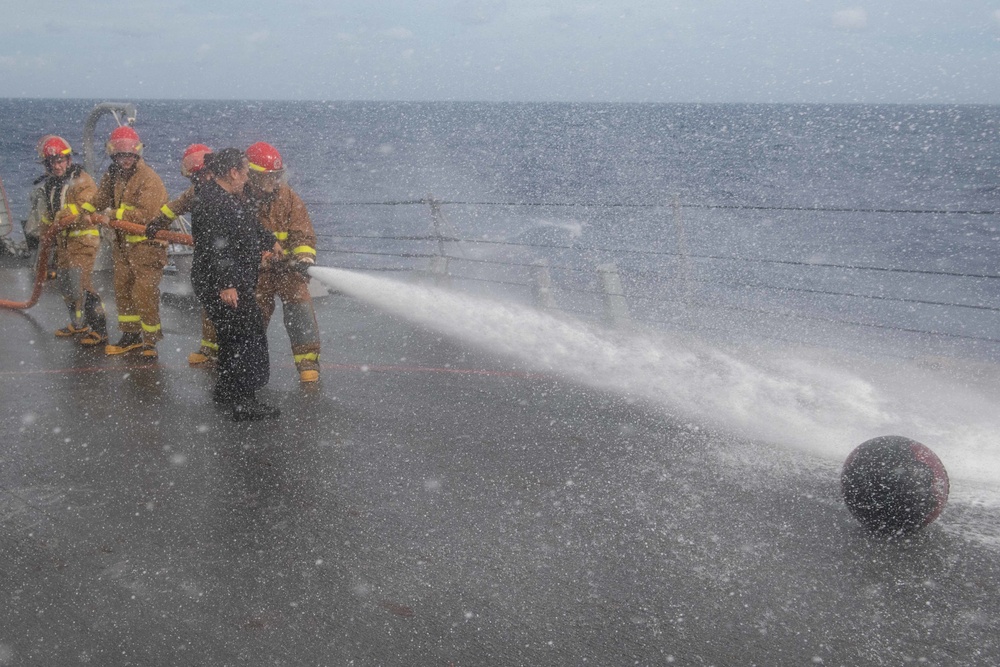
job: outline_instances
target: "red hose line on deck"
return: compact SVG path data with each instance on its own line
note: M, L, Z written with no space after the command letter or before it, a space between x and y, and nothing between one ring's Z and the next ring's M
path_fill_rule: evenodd
M44 233L40 240L38 259L36 266L34 287L31 295L27 301L20 301L0 300L0 308L23 310L29 309L37 303L47 278L50 249L57 234L62 231L63 226L52 224ZM193 246L193 239L190 235L176 232L161 231L154 235L156 239L185 245ZM128 233L138 235L145 235L145 226L116 220L109 220L106 226Z
M34 287L30 297L27 301L19 302L4 300L0 300L0 308L9 309L29 309L37 303L47 277L50 247L55 236L60 230L56 225L51 225L44 233L40 240L38 258L36 267Z
M195 245L191 235L178 232L164 231L158 232L155 236L156 239L189 246ZM145 235L145 227L142 225L116 220L111 220L106 223L106 226L131 234L138 235Z

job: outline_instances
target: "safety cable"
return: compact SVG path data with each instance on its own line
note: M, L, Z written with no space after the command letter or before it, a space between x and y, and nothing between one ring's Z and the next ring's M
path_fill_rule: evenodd
M529 283L524 283L512 281L507 281L466 276L459 274L450 273L446 275L450 279L496 284L529 288L533 287L533 284Z
M1000 339L969 335L893 326L847 319L835 318L791 312L782 312L736 306L694 302L688 305L703 308L728 310L777 317L784 317L825 322L886 330L979 341L993 343L1000 343ZM532 284L464 276L460 274L447 274L450 279L531 288ZM553 287L553 291L563 293L573 293L602 296L606 293L600 291ZM926 302L900 299L900 301L912 301L937 305L975 308L991 311L1000 311L998 308L936 302ZM629 295L629 299L666 304L672 301L634 295ZM843 294L847 296L855 296L878 299L883 297L861 295ZM580 313L561 308L554 308L563 312ZM795 291L801 291L795 288L774 288ZM648 320L655 323L660 321ZM800 290L810 292L814 290Z
M539 208L672 208L714 210L737 210L842 213L898 214L991 216L1000 214L998 210L961 209L881 208L762 205L736 204L707 204L660 202L530 202L435 200L423 199L374 202L348 201L335 201L331 202L311 201L306 204L310 206L381 206L426 205L430 204L454 206L481 206Z
M912 333L993 343L1000 343L1000 339L985 337L894 326L846 319L834 318L790 312L782 312L736 306L721 305L698 302L689 305L703 308L728 310L755 314L817 321L908 333ZM531 288L532 284L471 277L458 274L447 274L450 279ZM603 296L604 292L566 288L553 287L553 292L583 294ZM593 319L593 314L578 310L556 307L549 309L576 315L586 315ZM629 299L649 301L665 304L670 301L632 295ZM637 318L641 321L657 324L676 324L660 320ZM769 336L776 340L801 343L801 340ZM985 310L996 311L1000 309L981 307ZM706 327L715 330L725 330L721 328ZM933 305L962 305L960 304L938 304Z
M471 244L494 245L594 252L613 254L624 254L711 260L813 267L923 275L984 279L1000 279L1000 274L956 272L926 269L915 269L854 264L842 264L796 260L786 260L718 255L707 255L662 251L642 250L623 248L605 248L593 246L571 246L476 239L450 238L439 239L448 242L458 242ZM327 238L355 238L375 240L438 240L437 237L421 237L414 239L403 237L348 236L328 235ZM339 252L335 249L324 249L325 251Z
M753 314L809 320L894 331L994 343L1000 343L1000 339L978 336L893 326L847 319L834 318L791 312L782 312L736 306L692 302L690 306L712 309L717 309L751 313ZM524 287L533 287L530 284L464 276L457 274L447 274L452 279ZM554 287L554 291L562 293L573 293L603 296L605 292ZM666 304L671 301L635 295L629 295L630 299ZM581 315L582 311L554 308L560 311ZM932 303L933 305L960 306L963 304ZM1000 309L987 307L979 307L984 310L995 311ZM405 271L408 269L384 269ZM657 320L647 320L654 323L661 322ZM380 270L367 268L359 270ZM850 296L866 296L864 295L846 295ZM792 290L796 288L786 288Z
M457 257L452 255L444 255L445 259L456 261L478 264L484 264L506 266L512 266L536 269L542 267L555 270L562 270L581 273L590 273L592 269L584 269L558 265L530 263L507 262L503 261L474 258Z
M396 206L419 205L428 205L431 200L427 199L417 199L415 200L394 200L377 202L375 201L340 201L338 202L308 201L303 202L308 206L355 206L359 207L368 206ZM435 200L435 203L440 203Z
M388 240L411 241L434 241L461 242L465 239L447 237L443 237L435 235L407 236L382 236L360 235L346 235L317 233L316 236L320 238L362 239L363 240Z
M896 302L963 308L996 312L1000 312L1000 307L935 301L902 297L893 297L842 292L751 283L737 283L691 278L678 279L660 272L650 271L638 271L636 272L628 272L627 275L654 276L665 278L678 283L691 282L728 287L783 291L848 297Z
M695 302L690 305L704 308L745 312L754 314L810 320L886 330L962 339L994 343L1000 343L1000 339L962 334L951 333L901 327L843 319L804 314L792 312L780 312L736 306Z
M815 343L803 339L769 334L755 333L754 340L769 340L800 345L814 345ZM717 326L700 321L691 324L692 328L704 331L713 331L730 332L729 327ZM677 322L673 321L642 318L634 318L640 323L676 326ZM900 359L912 360L914 357L891 351L879 351L880 357L889 357ZM859 348L849 345L839 347L839 349L850 352L864 354L870 354L870 349Z
M626 254L714 260L815 267L899 273L987 279L1000 279L998 274L963 273L923 269L910 269L864 265L827 263L796 260L785 260L717 255L707 255L662 251L640 250L624 248L578 247L549 244L525 244L495 241L481 241L465 240L472 243L510 245L522 245L530 247L597 252L613 254Z
M336 253L352 255L363 255L380 256L406 258L413 258L424 259L436 257L438 255L423 253L393 253L375 252L352 250L335 250Z
M372 267L345 265L340 264L334 265L328 264L324 264L322 268L332 268L347 271L372 272L412 272L415 270L411 267Z
M726 287L747 287L751 288L850 297L886 301L971 309L993 312L1000 312L1000 307L952 303L915 299L879 296L798 288L784 287L757 284L735 283L696 279L688 279L689 281ZM580 289L553 285L549 288L555 292L585 294L601 296L605 296L606 292L595 290ZM450 274L461 279L519 285L529 287L533 285L521 283L512 283L505 281L498 281L482 278L474 278ZM634 300L650 301L656 303L669 303L669 300L630 294L627 298ZM680 285L684 281L677 281Z
M731 287L740 287L838 296L894 302L962 308L994 312L1000 312L1000 307L971 304L953 303L901 297L892 297L802 288L784 287L750 283L732 283L692 278L685 278L691 282ZM535 269L542 267L552 270L560 270L578 273L589 273L593 270L557 265L544 265L484 259L475 259L450 255L443 255L448 260L468 263L519 267ZM328 252L409 258L430 258L438 255L422 254L382 253L358 251L337 250ZM652 276L674 279L661 271L624 271L625 275ZM935 275L942 275L985 278L1000 277L987 274L955 274L944 272L931 272ZM565 291L580 291L584 293L596 293L586 291L566 289ZM817 266L812 263L802 263L808 266Z

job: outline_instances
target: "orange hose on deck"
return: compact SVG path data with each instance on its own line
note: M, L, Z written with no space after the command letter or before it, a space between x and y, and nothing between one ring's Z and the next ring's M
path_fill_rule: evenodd
M40 238L39 252L37 261L34 287L30 297L27 301L20 302L0 300L0 308L11 309L28 309L35 305L39 298L47 276L50 248L56 235L61 230L55 225L50 225Z
M156 239L184 245L193 246L194 242L191 235L177 232L161 231L154 235ZM116 220L111 220L106 223L106 226L131 234L138 235L145 235L145 227L142 225Z
M19 302L6 300L0 300L0 308L25 310L34 306L39 299L47 277L50 249L56 236L64 227L53 223L41 236L35 275L35 281L32 293L28 300ZM190 235L176 232L160 231L155 235L155 239L186 245L193 246L193 239ZM111 220L106 225L110 227L131 234L141 235L145 234L145 226L116 220Z

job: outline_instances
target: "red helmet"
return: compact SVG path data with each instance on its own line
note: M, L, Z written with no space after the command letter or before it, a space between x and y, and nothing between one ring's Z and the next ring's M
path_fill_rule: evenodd
M62 156L71 156L72 150L67 141L60 137L55 135L46 135L40 139L36 147L41 161Z
M138 135L134 129L128 126L119 126L112 132L106 145L107 155L112 156L123 153L136 155L137 157L142 155L143 145Z
M212 153L212 149L203 144L192 144L184 151L181 162L181 172L183 176L189 178L202 169L204 165L204 158L206 154Z
M253 144L247 149L246 154L249 164L250 169L256 172L264 173L281 172L284 168L281 156L277 149L270 145L264 142L258 142Z

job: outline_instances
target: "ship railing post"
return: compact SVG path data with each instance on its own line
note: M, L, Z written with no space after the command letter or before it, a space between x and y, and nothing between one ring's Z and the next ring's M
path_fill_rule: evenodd
M554 298L552 294L552 285L549 267L549 263L547 259L540 259L533 263L534 285L534 298L536 306L541 309L554 309L555 305Z
M677 257L675 275L675 290L680 306L685 309L688 307L691 295L690 261L682 212L682 207L680 202L679 195L675 195L672 202L673 219L676 236Z
M632 322L617 266L613 263L600 264L597 268L600 277L604 298L604 307L605 319L608 324L621 328L630 328Z
M445 249L444 238L441 230L443 223L443 215L440 208L440 203L435 199L433 194L428 194L426 201L430 208L433 226L433 233L437 240L437 255L430 259L428 272L433 283L438 286L450 286L448 259Z

